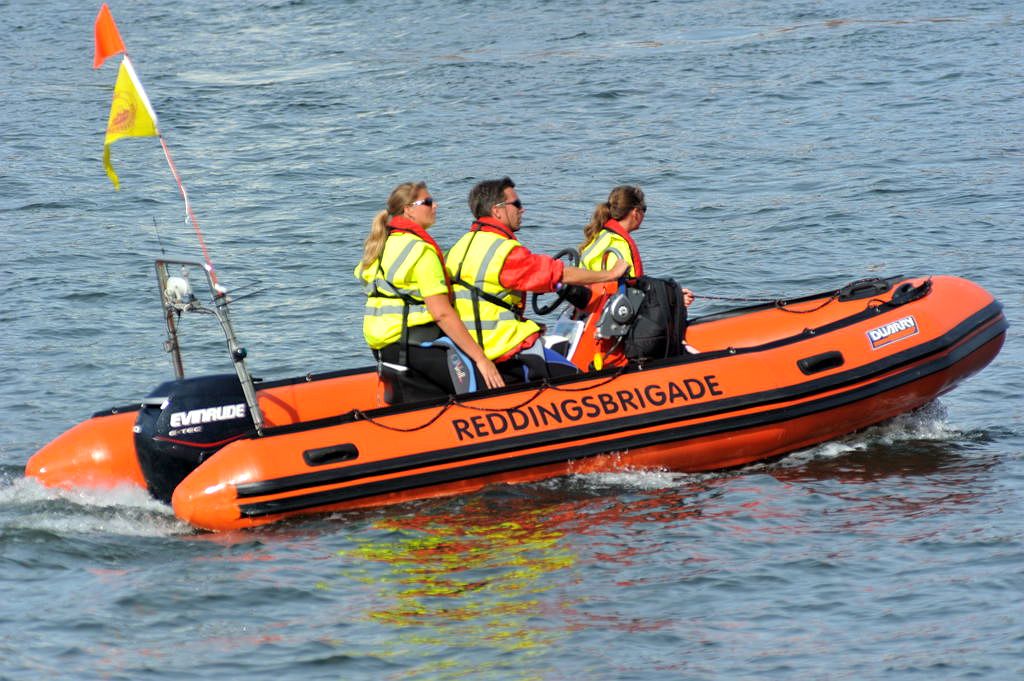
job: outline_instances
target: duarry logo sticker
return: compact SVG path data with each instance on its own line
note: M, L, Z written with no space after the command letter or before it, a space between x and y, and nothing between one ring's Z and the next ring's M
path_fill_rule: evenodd
M919 333L919 329L916 321L913 316L908 316L867 331L867 336L873 349L878 349L894 342L911 337Z

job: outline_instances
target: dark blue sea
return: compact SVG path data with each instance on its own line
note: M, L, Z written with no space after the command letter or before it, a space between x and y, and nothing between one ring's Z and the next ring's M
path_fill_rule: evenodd
M127 139L112 146L123 189L114 193L100 159L118 58L92 70L94 3L0 1L0 588L0 679L187 679L522 679L1024 679L1024 294L1024 7L1019 2L835 0L640 2L275 0L229 3L111 0L111 7L186 187L222 283L242 295L232 311L255 375L271 379L369 364L360 331L362 295L352 273L372 217L397 182L425 179L441 204L433 233L446 248L468 227L467 190L480 179L512 175L527 209L520 238L538 252L576 245L593 206L617 183L639 183L651 208L637 237L649 273L671 275L700 295L693 315L724 309L717 297L766 298L819 292L868 276L953 274L977 281L1001 300L1012 325L1004 349L988 368L923 410L848 437L743 470L697 477L654 471L579 476L224 534L196 533L143 494L45 490L23 476L25 462L39 447L97 410L133 402L172 375L152 263L160 255L199 260L201 253L157 139ZM182 340L188 374L230 370L223 339L191 319Z

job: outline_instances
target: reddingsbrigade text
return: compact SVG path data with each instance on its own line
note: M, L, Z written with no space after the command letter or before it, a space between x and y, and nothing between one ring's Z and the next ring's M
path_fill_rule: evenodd
M701 378L687 378L677 381L585 395L581 397L572 397L501 411L491 412L452 420L451 424L459 441L473 440L506 433L546 427L553 424L570 423L602 416L616 416L666 406L673 406L708 397L724 395L714 375L707 375Z

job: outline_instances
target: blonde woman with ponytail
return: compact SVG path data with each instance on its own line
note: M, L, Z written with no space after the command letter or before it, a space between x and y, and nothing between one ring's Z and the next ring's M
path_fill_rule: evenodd
M363 283L367 297L363 326L364 336L378 361L406 366L449 393L465 392L465 385L455 385L455 381L467 379L449 372L448 349L452 344L475 365L477 374L488 388L502 387L504 383L499 372L469 333L452 306L453 294L442 251L427 231L435 222L437 205L424 182L399 184L390 194L385 209L376 214L364 246L363 256L354 273Z

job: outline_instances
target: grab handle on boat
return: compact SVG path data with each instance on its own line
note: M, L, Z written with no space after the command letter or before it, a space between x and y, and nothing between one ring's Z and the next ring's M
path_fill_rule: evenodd
M804 375L809 375L842 366L845 360L841 352L837 351L831 351L799 360L796 363Z
M842 302L857 300L882 295L891 288L891 284L888 280L876 277L858 280L851 283L842 288L838 292L838 300Z
M356 446L350 443L349 443L307 450L303 453L303 457L306 463L311 466L317 466L353 460L358 457L358 450Z

